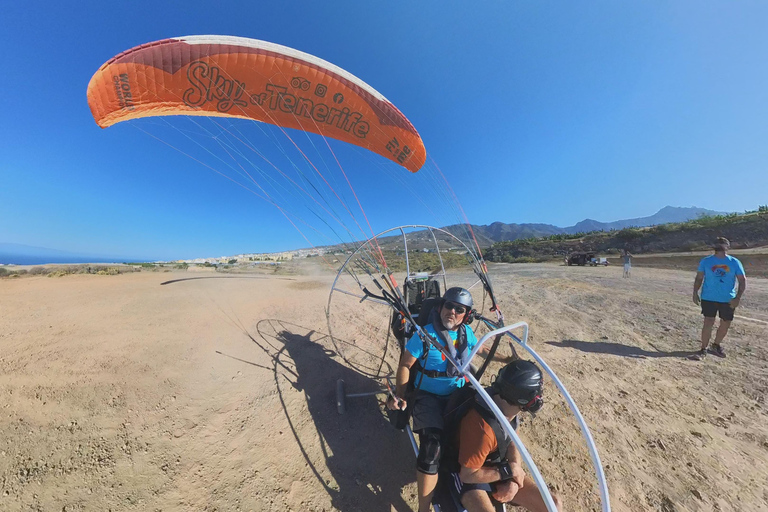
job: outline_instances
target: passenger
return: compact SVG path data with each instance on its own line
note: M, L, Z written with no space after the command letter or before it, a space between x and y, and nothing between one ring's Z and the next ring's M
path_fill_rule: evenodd
M460 422L458 430L458 472L453 474L453 483L460 497L461 502L468 512L494 512L492 497L499 502L522 507L533 512L547 512L545 503L535 483L524 471L520 454L515 445L500 425L486 404L478 398ZM536 365L529 361L517 360L502 368L489 391L493 400L513 427L516 429L518 424L517 416L522 410L534 413L543 406L542 393L542 373ZM562 503L558 495L552 495L558 510L562 512Z
M408 402L412 402L413 431L419 435L419 452L417 456L417 479L419 512L428 512L438 479L438 469L441 452L441 437L444 426L443 415L448 399L452 393L466 384L465 380L458 370L444 358L442 352L430 344L426 346L415 333L406 344L397 370L395 394L397 398L389 397L387 407L391 410L405 410ZM423 329L442 344L460 364L466 361L478 341L468 322L473 304L471 293L464 288L454 287L446 291L439 306L435 307L430 314L430 323ZM415 392L406 398L406 392L412 371L417 372L413 379ZM452 343L446 343L449 337ZM413 368L418 359L419 364Z

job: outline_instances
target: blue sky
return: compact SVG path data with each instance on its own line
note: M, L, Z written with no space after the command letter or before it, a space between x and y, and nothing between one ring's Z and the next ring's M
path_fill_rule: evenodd
M472 224L539 222L567 226L587 217L605 221L649 215L667 204L739 211L768 203L768 34L767 2L530 2L134 2L129 3L65 2L5 3L0 23L2 81L0 137L0 242L40 246L75 252L165 259L202 257L297 248L308 245L276 209L127 125L100 130L92 119L84 94L90 77L108 58L140 44L169 37L200 34L236 35L274 42L319 56L362 78L398 106L420 132L429 153L452 185ZM361 199L376 231L407 222L430 222L420 211L406 209L396 190L381 190L374 173L358 171L350 164Z

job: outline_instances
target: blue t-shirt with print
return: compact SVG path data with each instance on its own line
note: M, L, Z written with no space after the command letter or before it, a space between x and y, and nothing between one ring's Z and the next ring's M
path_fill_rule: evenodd
M429 343L426 363L422 357L424 345L418 334L414 334L408 341L405 347L415 358L419 359L425 370L445 372L450 364L447 360L443 360L443 354ZM465 381L463 377L429 377L425 375L417 375L415 383L419 386L419 379L423 379L418 389L438 395L449 395L454 391L464 385ZM466 333L468 350L471 351L478 341L471 327L466 325ZM443 344L442 337L438 336L433 326L429 324L422 329ZM451 338L455 343L458 331L448 331Z
M736 276L745 274L742 264L738 259L727 254L723 259L715 255L711 255L701 260L699 264L698 271L704 273L704 280L701 295L702 300L724 303L728 303L732 299L736 297Z

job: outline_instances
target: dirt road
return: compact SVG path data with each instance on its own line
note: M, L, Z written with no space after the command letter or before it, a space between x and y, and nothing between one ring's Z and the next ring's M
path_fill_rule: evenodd
M101 276L28 277L0 280L0 509L11 511L157 511L411 510L415 505L414 460L407 438L387 425L374 399L352 399L346 416L338 416L334 404L336 380L343 378L350 393L375 389L370 374L384 373L396 363L396 349L383 354L383 341L353 313L344 313L340 320L348 329L336 343L329 338L324 309L332 276L269 277L261 275L196 274L180 271ZM631 279L621 279L621 268L580 268L545 265L492 265L491 272L508 321L525 320L531 325L531 346L557 371L589 422L605 466L615 511L768 511L768 412L764 398L768 385L768 280L752 279L726 344L728 358L693 362L684 358L696 348L701 315L689 300L693 273L637 267ZM598 510L595 482L581 436L552 384L546 384L547 404L535 419L526 418L520 432L548 482L563 496L568 510Z

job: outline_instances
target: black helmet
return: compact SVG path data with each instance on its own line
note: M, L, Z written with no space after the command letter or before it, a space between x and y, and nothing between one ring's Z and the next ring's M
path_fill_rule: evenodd
M493 390L497 392L502 399L527 411L534 412L538 411L543 404L542 395L543 378L541 370L533 362L524 360L517 360L505 366L501 369L492 385Z
M462 305L470 309L472 308L473 304L473 300L471 295L469 291L463 288L459 287L454 287L447 290L443 296L443 300L446 302L451 302Z

